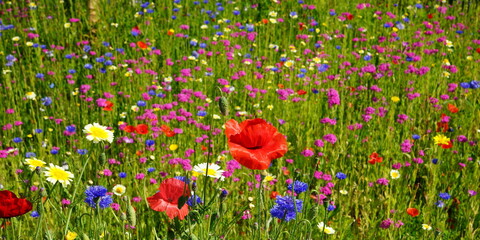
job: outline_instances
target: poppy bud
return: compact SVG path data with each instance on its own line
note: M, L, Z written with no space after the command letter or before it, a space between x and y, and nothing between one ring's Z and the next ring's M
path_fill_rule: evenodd
M128 220L131 226L135 226L136 224L136 219L135 208L134 210L133 206L129 205L127 209L127 214Z
M219 108L222 115L227 116L229 113L229 105L228 101L225 97L221 97L219 100Z
M127 214L124 212L122 212L120 218L122 221L126 221L127 219Z
M104 164L106 161L106 157L105 153L102 153L99 158L99 161L100 165L104 165Z

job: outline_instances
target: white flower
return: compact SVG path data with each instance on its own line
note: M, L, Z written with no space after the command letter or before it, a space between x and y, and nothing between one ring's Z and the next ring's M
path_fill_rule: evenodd
M396 179L400 178L401 175L400 174L398 170L391 170L390 172L390 176L392 179Z
M220 166L216 164L210 163L211 164L203 163L202 163L195 166L194 167L192 171L193 171L193 175L196 176L202 175L218 179L223 180L223 176L222 175L224 172L224 170L220 170Z
M95 143L97 143L101 141L107 141L112 144L114 137L114 135L112 130L107 130L107 127L100 125L97 123L92 123L94 124L89 124L85 126L83 132L87 134L87 139L94 142Z
M326 225L322 222L321 221L318 225L318 228L323 232L327 234L334 234L335 232L335 230L333 228L325 226Z
M432 228L430 225L426 224L422 224L422 229L429 231L433 229Z
M118 184L114 186L112 190L112 191L115 195L119 196L123 195L126 191L126 187L120 184Z
M47 178L47 181L52 182L50 183L54 184L58 181L59 182L65 187L70 184L74 176L71 172L64 170L62 167L54 165L50 162L49 167L45 167L45 171L44 173Z
M26 98L31 100L35 100L36 96L37 95L33 92L27 92L25 96Z

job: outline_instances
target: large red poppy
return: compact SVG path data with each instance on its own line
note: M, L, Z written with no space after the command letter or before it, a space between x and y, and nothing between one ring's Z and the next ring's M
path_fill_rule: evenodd
M0 218L9 218L19 216L24 214L32 210L32 203L26 199L21 198L17 198L17 197L13 192L6 190L2 190L4 191L0 191Z
M232 157L242 165L250 169L255 169L264 170L268 168L272 160L282 157L288 150L287 142L284 136L278 132L276 128L262 119L256 119L246 120L239 124L236 120L230 119L225 125L226 129L225 132L228 139L228 143Z
M149 130L148 127L148 125L144 124L140 124L136 126L135 131L139 134L147 134Z
M189 212L187 203L185 204L186 201L182 201L181 198L186 199L190 195L190 191L188 185L184 182L180 180L174 178L170 178L163 181L160 185L159 190L156 194L152 196L147 198L150 208L156 211L165 212L170 219L177 217L182 221ZM180 207L179 205L179 201L184 203Z

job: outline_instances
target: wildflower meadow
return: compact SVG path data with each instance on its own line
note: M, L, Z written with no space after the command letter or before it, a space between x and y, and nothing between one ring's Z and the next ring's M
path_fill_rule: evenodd
M471 0L374 0L370 1L296 0L157 0L0 0L0 239L293 239L480 239L480 147L480 2Z

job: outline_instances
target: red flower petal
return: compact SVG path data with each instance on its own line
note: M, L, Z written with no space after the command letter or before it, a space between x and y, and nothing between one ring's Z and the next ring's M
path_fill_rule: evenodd
M32 203L26 199L21 198L17 198L17 197L13 192L6 190L2 191L0 191L0 218L7 218L19 216L24 214L32 210Z
M147 198L150 208L156 211L166 212L167 216L171 219L177 217L182 221L188 213L188 205L183 205L179 210L178 205L178 200L182 197L187 197L191 194L187 184L180 180L174 178L170 178L163 181L160 186L159 192L152 196Z
M250 169L255 169L264 170L268 168L272 160L282 157L287 152L288 148L285 137L273 126L269 124L263 119L254 119L250 120L247 120L239 124L234 120L229 120L226 124L226 128L225 132L227 136L231 155L237 161L244 166Z

